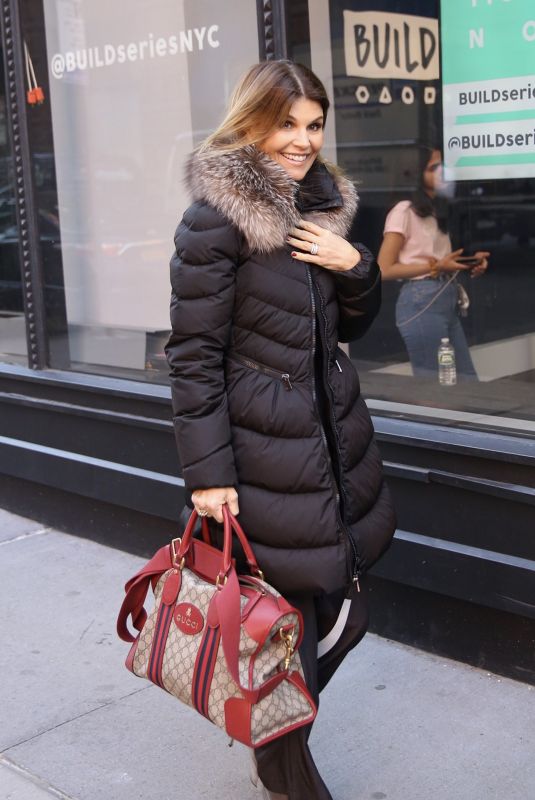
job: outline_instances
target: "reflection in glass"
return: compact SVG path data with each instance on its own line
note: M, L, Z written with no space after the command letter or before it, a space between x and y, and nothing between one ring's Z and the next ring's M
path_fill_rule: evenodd
M163 351L169 328L169 262L174 231L189 200L182 184L184 157L217 125L231 89L240 73L258 58L256 6L244 0L232 3L232 15L227 3L199 3L194 0L153 0L149 16L145 0L121 0L112 6L103 0L86 3L65 3L58 0L44 0L44 21L48 60L59 230L70 361L72 369L166 382L168 370Z
M456 375L462 381L477 381L477 376L460 319L469 309L469 299L458 278L467 270L472 277L481 277L487 269L489 252L477 252L467 261L462 248L453 249L449 232L449 215L442 165L442 154L437 148L421 147L418 187L408 199L399 201L388 213L385 221L383 241L377 257L383 279L403 281L396 305L396 325L406 347L414 376L427 377L436 382L439 369L439 350L451 351L452 384L456 382Z
M438 347L435 341L428 355L435 363L427 375L414 368L399 326L402 311L411 316L433 298L433 281L413 282L411 304L406 299L408 281L396 276L384 281L382 309L369 334L349 347L360 371L362 388L371 408L381 413L424 417L453 424L476 424L535 432L535 316L532 309L535 292L535 182L527 165L525 177L494 179L476 177L445 185L447 204L447 230L453 250L463 247L465 256L490 251L488 269L484 276L472 279L470 269L458 274L456 281L469 296L470 305L463 317L451 291L449 299L459 338L469 346L462 372L476 371L477 380L459 380L456 385L441 386L438 379ZM309 0L312 67L331 89L333 105L334 146L329 154L359 186L360 206L352 236L379 253L388 214L398 203L411 199L420 182L420 156L422 143L440 149L443 124L440 66L439 2L416 3L401 0L381 3L379 10L354 11L355 22L368 27L357 35L346 36L351 17L343 0L330 0L328 4ZM389 61L385 51L373 54L373 25L383 43L390 12L416 31L426 16L425 26L434 42L433 53L421 75L402 75L391 48ZM366 37L370 48L361 52L361 63L355 66L353 48ZM425 324L418 342L426 344ZM418 36L412 54L418 61Z

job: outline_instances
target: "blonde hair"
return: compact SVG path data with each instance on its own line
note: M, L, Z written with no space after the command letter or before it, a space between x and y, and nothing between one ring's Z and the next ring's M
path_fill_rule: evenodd
M322 108L325 120L329 106L329 102L324 86L314 73L305 66L287 60L264 61L251 67L234 89L225 118L218 127L199 147L200 152L210 149L231 152L249 144L257 144L265 139L286 120L291 107L297 99L304 98L318 102Z

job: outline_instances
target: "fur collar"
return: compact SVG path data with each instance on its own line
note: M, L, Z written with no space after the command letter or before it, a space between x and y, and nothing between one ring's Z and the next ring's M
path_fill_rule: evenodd
M186 163L186 184L194 201L204 201L216 208L234 225L242 232L251 250L261 252L269 252L285 245L289 229L296 224L301 216L342 236L347 236L357 207L358 199L354 185L346 177L334 175L332 208L303 210L301 214L296 206L299 184L290 177L284 168L254 146L247 146L234 152L221 154L213 150L202 153L195 152Z

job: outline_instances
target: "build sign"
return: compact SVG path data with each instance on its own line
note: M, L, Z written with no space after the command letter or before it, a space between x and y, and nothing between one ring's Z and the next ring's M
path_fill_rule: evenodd
M329 0L332 49L337 152L339 164L367 190L388 191L394 186L401 190L414 186L418 179L419 164L417 143L423 130L436 132L438 125L440 62L438 11L436 0L365 0Z
M535 3L531 0L449 0L441 4L441 29L443 68L444 156L447 179L454 180L535 177Z

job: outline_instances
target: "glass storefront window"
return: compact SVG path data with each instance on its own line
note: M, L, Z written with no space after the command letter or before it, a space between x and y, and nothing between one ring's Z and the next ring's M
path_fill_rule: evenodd
M453 251L462 247L467 257L481 250L490 252L488 271L473 280L470 271L459 273L451 288L462 286L471 301L464 317L443 280L384 280L381 314L368 336L350 347L370 407L379 413L416 416L458 425L480 425L535 433L535 318L532 299L535 292L535 128L532 29L528 25L530 2L490 4L451 0L441 3L417 0L309 0L312 66L325 82L334 102L327 152L357 182L362 203L353 235L379 252L387 213L402 200L411 207L422 176L424 144L447 152L440 204ZM438 370L438 344L432 321L446 297L454 304L448 312L473 364L475 374L464 374L462 346L456 341L457 384L440 385ZM419 369L413 348L428 349L433 342L428 371ZM451 326L441 335L454 339ZM404 323L412 327L410 337Z
M2 52L0 52L0 206L0 360L9 363L27 363L27 355L26 334L19 249L19 237L16 217L13 174L13 162L8 133L6 110L5 81Z
M52 128L53 152L34 152L34 164L42 169L44 185L49 167L55 172L56 196L40 194L47 224L56 228L50 233L51 252L43 254L46 271L55 273L54 285L64 287L65 332L63 348L51 349L51 366L166 382L168 370L163 351L169 328L169 264L173 232L189 200L181 179L185 156L217 125L238 76L259 57L256 5L245 0L218 2L209 0L122 0L111 5L103 0L44 0L44 30L33 36L33 49L45 46Z

